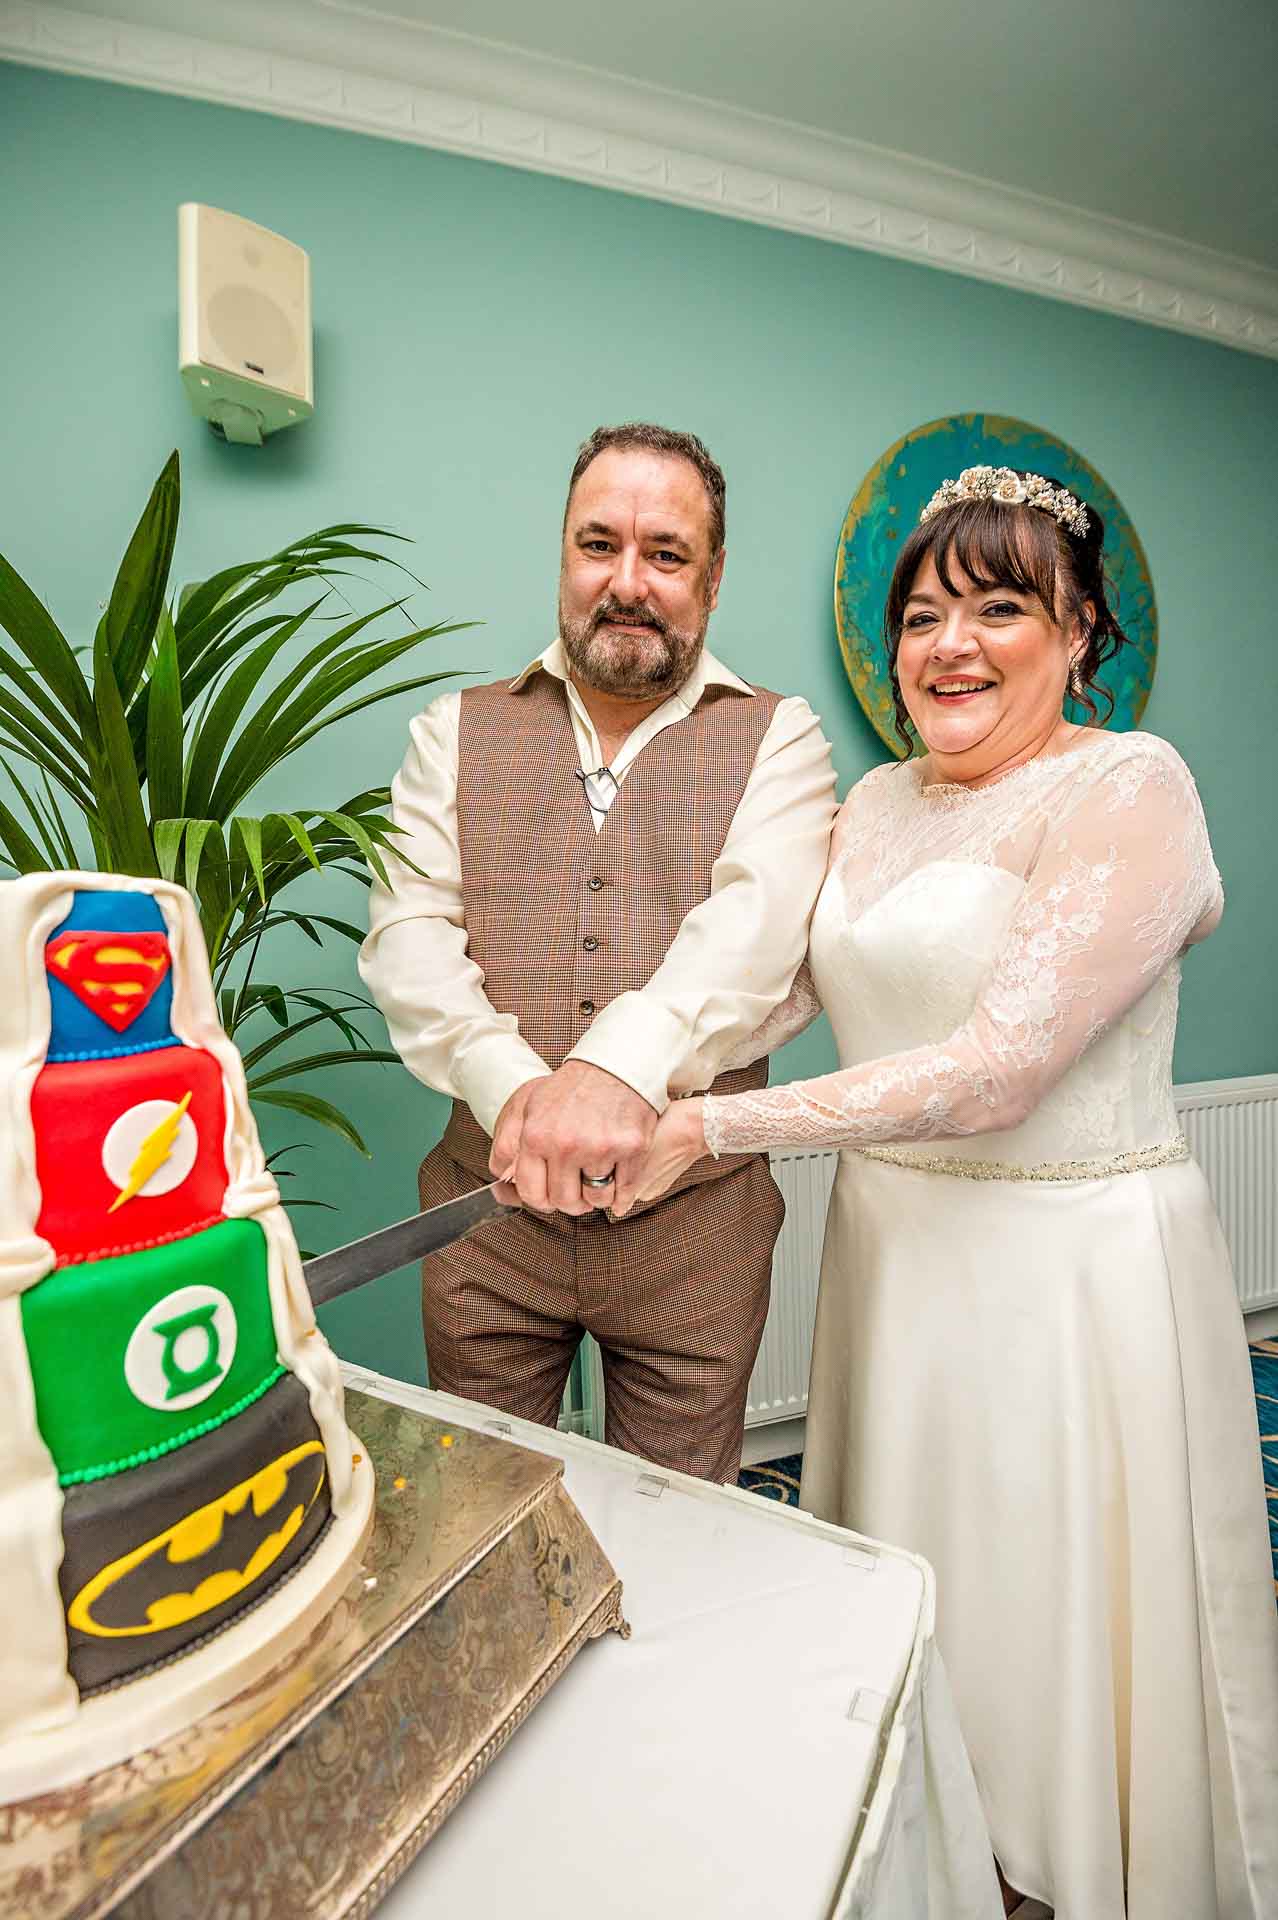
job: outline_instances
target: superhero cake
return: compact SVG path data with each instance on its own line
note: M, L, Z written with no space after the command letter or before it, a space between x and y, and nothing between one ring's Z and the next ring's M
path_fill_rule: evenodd
M240 1056L220 1026L200 925L191 898L175 885L99 874L33 874L0 887L0 1622L0 1800L24 1797L84 1776L166 1736L259 1678L311 1629L347 1585L372 1521L372 1474L345 1422L338 1363L316 1326L294 1239L250 1116Z

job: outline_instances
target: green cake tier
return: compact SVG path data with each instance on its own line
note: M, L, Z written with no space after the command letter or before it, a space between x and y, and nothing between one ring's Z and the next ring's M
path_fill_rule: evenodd
M268 1286L267 1242L254 1220L228 1220L157 1248L58 1268L21 1295L22 1317L40 1430L65 1488L117 1475L191 1444L252 1405L281 1377Z

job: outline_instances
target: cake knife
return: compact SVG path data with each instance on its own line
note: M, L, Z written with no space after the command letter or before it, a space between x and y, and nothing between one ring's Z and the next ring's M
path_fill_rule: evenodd
M518 1204L499 1200L495 1183L436 1206L304 1262L302 1270L314 1304L318 1307L357 1287L461 1239L490 1220L518 1209Z

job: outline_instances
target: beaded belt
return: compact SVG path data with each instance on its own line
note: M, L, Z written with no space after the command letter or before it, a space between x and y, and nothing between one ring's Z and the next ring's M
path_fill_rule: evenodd
M1158 1145L1095 1158L1023 1165L932 1154L901 1146L862 1146L851 1149L860 1156L898 1166L972 1180L1027 1181L1061 1183L1099 1179L1183 1162L1190 1157L1189 1143L1183 1135Z

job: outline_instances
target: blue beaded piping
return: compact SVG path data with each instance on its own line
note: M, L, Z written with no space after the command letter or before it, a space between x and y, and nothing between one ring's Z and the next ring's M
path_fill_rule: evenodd
M123 1046L92 1051L72 1051L50 1050L46 1056L47 1063L81 1063L104 1059L113 1059L186 1044L171 1036L139 1043L132 1046Z

